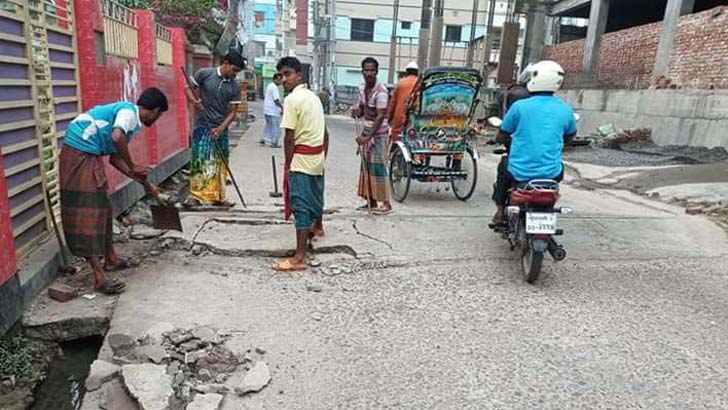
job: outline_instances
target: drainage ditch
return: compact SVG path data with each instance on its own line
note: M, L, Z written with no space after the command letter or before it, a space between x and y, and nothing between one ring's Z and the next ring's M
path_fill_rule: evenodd
M91 364L97 357L103 342L103 337L92 337L59 344L63 353L54 359L48 370L46 378L40 386L36 389L34 397L35 398L32 410L79 410L85 393L85 381L88 375Z

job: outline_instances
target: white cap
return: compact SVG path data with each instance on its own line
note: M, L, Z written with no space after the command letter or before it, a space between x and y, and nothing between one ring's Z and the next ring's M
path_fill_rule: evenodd
M408 63L405 69L408 70L418 70L418 66L417 62L413 61L409 62L411 63Z

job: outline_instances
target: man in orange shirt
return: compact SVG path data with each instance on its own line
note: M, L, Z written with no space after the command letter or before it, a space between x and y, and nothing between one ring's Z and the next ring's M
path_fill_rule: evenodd
M406 111L407 101L411 95L417 83L418 77L418 66L416 62L410 62L406 67L406 76L398 82L392 96L390 104L388 108L388 118L391 125L391 141L395 142L399 140L401 131L406 119Z

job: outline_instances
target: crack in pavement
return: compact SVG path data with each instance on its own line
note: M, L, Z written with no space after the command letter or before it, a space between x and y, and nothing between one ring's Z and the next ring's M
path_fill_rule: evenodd
M356 219L354 220L352 224L353 229L356 231L357 235L359 235L384 245L386 246L392 251L394 250L393 245L385 241L371 235L366 234L364 233L358 228Z

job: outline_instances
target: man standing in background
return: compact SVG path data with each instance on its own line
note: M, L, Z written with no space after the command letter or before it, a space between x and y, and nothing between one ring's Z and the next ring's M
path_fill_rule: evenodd
M265 126L263 139L259 141L259 145L269 145L274 148L280 147L280 132L281 115L283 108L280 97L279 91L279 87L282 81L282 77L280 73L276 73L273 77L273 81L267 87L264 100L264 113L266 125Z
M377 80L379 64L377 60L371 57L367 57L361 62L364 84L360 85L358 92L359 99L352 112L352 116L356 118L363 118L363 134L356 137L357 142L361 147L361 154L365 159L360 175L358 187L358 195L368 203L359 208L360 210L373 209L373 214L380 215L390 214L392 210L388 172L388 165L390 129L388 123L387 117L389 93L386 87ZM378 207L380 201L382 206Z
M244 58L238 52L230 51L225 56L221 65L217 67L200 69L195 73L191 87L186 87L185 94L189 101L193 102L198 111L193 131L192 154L190 169L190 191L192 198L186 205L196 205L203 202L218 206L232 207L232 203L226 201L226 171L223 161L228 161L229 153L228 128L237 117L237 108L241 101L241 88L235 77L246 67Z
M419 72L417 63L413 61L406 65L406 76L398 82L392 96L388 111L388 117L391 127L391 141L394 142L398 140L403 126L406 120L406 114L407 102L412 94L418 80L418 74Z

